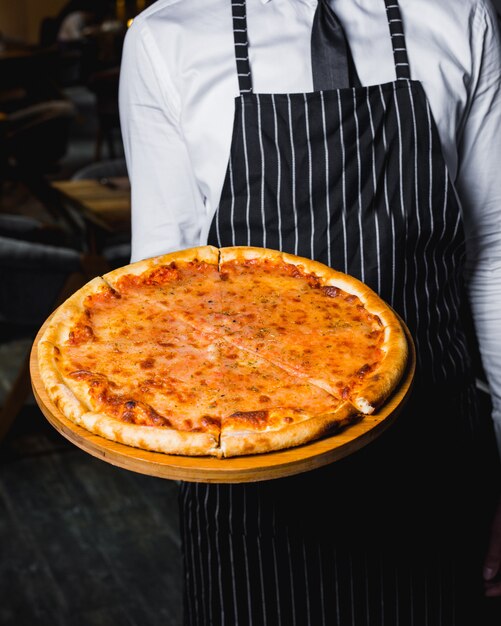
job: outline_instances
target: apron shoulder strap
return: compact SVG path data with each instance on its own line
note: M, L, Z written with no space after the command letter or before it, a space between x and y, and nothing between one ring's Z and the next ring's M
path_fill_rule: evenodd
M410 80L410 70L407 53L404 31L398 0L385 0L386 10L393 51L396 75L397 80Z
M232 11L235 54L240 93L252 93L252 81L249 60L248 42L245 0L232 0ZM393 51L396 75L397 80L410 80L410 70L403 26L398 0L384 0L385 4Z
M252 82L249 59L246 12L246 5L245 0L232 0L232 7L233 29L234 38L235 54L240 93L252 93Z

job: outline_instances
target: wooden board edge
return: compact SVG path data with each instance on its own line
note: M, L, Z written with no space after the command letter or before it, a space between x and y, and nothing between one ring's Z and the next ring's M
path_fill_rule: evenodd
M67 419L51 401L41 382L38 366L37 345L52 314L40 329L32 345L30 356L30 373L34 397L43 415L58 432L76 446L95 457L123 469L166 479L210 483L233 483L256 482L286 477L313 470L347 457L377 438L396 420L412 391L416 362L415 346L409 330L401 320L409 346L409 356L406 369L397 388L380 410L334 435L296 447L265 454L218 459L211 457L193 457L170 455L142 450L111 441L89 432Z

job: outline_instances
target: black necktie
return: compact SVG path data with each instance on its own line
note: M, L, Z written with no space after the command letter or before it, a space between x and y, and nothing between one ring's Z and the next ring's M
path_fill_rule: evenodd
M360 85L351 54L342 26L334 12L329 5L327 0L318 0L317 8L314 16L311 39L311 53L313 80L314 91L351 87Z

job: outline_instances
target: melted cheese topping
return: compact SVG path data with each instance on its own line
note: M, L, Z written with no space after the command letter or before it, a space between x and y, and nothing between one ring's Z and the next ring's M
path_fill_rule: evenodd
M89 410L105 414L124 422L141 425L174 428L179 431L220 433L221 427L236 431L247 428L256 431L273 430L321 415L334 414L345 400L356 403L358 391L367 375L376 372L384 355L384 328L379 317L369 312L358 297L335 286L324 286L320 278L284 261L251 260L225 262L220 267L199 261L170 263L139 274L124 274L85 299L79 315L72 325L67 340L56 347L55 361L64 381Z

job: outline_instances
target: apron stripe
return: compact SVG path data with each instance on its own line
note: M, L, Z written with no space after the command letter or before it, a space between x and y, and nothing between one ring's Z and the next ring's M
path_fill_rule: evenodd
M369 118L369 122L371 131L371 150L372 172L372 188L373 196L374 198L378 190L377 189L376 165L375 142L375 136L374 119L373 121L371 102L369 96L369 90L366 95ZM374 200L372 200L374 219L376 258L379 258L381 254L378 212L374 208ZM378 264L377 273L377 279L376 290L379 294L381 291L381 272Z
M206 546L207 554L207 566L206 579L208 582L208 603L204 602L204 608L206 615L209 610L209 606L213 603L215 592L213 588L214 577L213 574L214 569L213 565L212 544L212 538L209 532L209 528L205 526L200 527L204 532L204 544L200 544ZM210 514L209 503L209 495L208 490L200 489L201 493L198 497L203 496L203 502L204 518L208 519ZM203 593L204 601L205 599L204 595ZM203 560L202 565L203 567Z
M314 241L314 228L315 216L313 202L313 196L312 173L313 169L312 158L311 142L309 124L309 116L308 101L305 93L304 97L305 115L305 128L307 141L308 163L308 192L309 198L310 220L310 258L315 258Z
M274 131L273 136L276 149L277 163L277 172L276 195L277 228L278 238L278 249L283 251L282 231L282 214L281 191L281 186L282 182L281 177L281 153L279 145L277 112L275 98L272 94L273 118L273 129Z
M246 594L247 604L247 609L248 623L253 625L256 621L253 616L250 584L251 586L251 575L249 567L249 556L247 552L247 545L245 541L243 541L243 552L244 558ZM252 584L254 584L254 578L252 578ZM263 603L264 598L260 599Z
M265 155L263 145L263 137L261 127L261 109L259 95L256 94L258 121L259 143L261 162L261 193L260 197L261 211L262 235L263 243L263 247L267 247L266 238L266 231L265 208L264 196L265 186L265 170L266 172Z
M259 581L262 599L261 606L261 613L260 618L256 620L256 623L260 623L264 626L268 626L267 612L267 608L270 604L271 599L267 599L267 595L272 592L273 587L268 587L265 583L265 576L264 572L262 550L261 539L259 535L257 535L257 551L259 567Z
M387 279L391 280L388 299L390 303L394 303L396 298L396 287L395 283L396 275L396 248L395 225L394 216L390 208L388 185L388 169L384 168L384 205L386 210L386 214L389 220L390 245L391 255L390 265ZM386 133L386 126L383 121L382 125L382 145L384 150L383 159L383 163L387 161L388 143ZM383 119L386 118L386 113L387 109L382 88L379 87L380 100L383 113ZM380 274L379 269L377 274Z
M420 315L419 298L424 296L418 293L417 285L420 283L418 262L424 262L425 268L425 274L422 283L427 296L427 301L429 301L428 283L426 270L427 264L426 256L418 253L418 244L422 239L422 233L420 211L416 212L416 223L417 237L413 255L414 263L414 281L416 286L414 290L414 297L416 316L416 327L420 328L421 322ZM408 93L411 112L412 128L413 138L412 136L413 151L414 183L414 190L415 206L420 207L418 164L418 149L417 132L416 117L412 91L409 86ZM425 333L427 333L431 322L428 315L428 320L423 321ZM428 343L428 349L432 351L432 346Z
M444 325L445 336L448 343L451 339L449 332L450 327L451 311L448 301L447 297L449 289L449 285L444 285L444 293L443 300L445 316ZM447 216L448 187L447 181L443 179L444 187L443 219L444 223L444 232ZM446 264L444 256L441 257L442 265L445 272L447 269ZM442 366L445 371L445 364ZM454 366L454 362L452 365Z
M325 103L324 98L324 92L320 91L322 119L322 125L324 141L325 155L325 198L324 196L325 205L326 221L327 223L326 228L327 232L330 232L330 219L331 215L330 206L330 195L329 191L330 187L329 173L330 169L329 156L329 152L327 140ZM331 243L329 239L327 242L327 264L331 265Z
M291 601L290 605L291 613L291 626L297 626L296 615L296 605L293 599L297 597L294 588L294 572L298 570L293 563L291 557L291 545L288 532L286 531L285 535L287 542L286 549L287 547L287 555L289 566L288 568L289 572L289 588Z
M397 134L398 142L398 148L397 152L398 156L398 181L399 205L402 221L404 225L402 236L407 240L408 238L408 225L405 207L404 184L403 165L402 142L402 133L398 101L397 90L393 91L394 109L396 117ZM403 284L408 285L408 260L406 255L404 255L404 269ZM408 300L404 299L402 309L404 319L408 320L407 301Z
M426 107L428 126L428 145L429 143L428 160L429 188L428 204L430 223L431 223L430 234L436 231L434 214L433 209L433 196L434 174L433 164L432 143L432 132L430 108ZM437 254L432 254L432 258L435 280L435 288L438 293L440 288L439 279L439 275ZM439 344L440 351L445 353L444 345L440 334L436 332L436 339ZM442 309L437 309L437 323L439 327L443 325L442 318ZM441 364L441 376L445 378L446 374L443 361ZM427 338L429 343L431 339L430 334L431 330L428 326L426 333ZM431 316L430 311L428 317Z
M250 192L249 169L249 165L247 141L246 118L245 119L246 111L245 106L241 106L242 124L241 126L242 130L243 152L245 168L246 200L246 208L247 238L247 245L251 246L250 215L251 196Z
M231 207L230 212L232 219L231 227L232 235L232 245L236 245L236 238L234 222L235 210L235 199L234 188L233 171L231 165L230 166L231 191Z
M416 182L415 180L416 205L420 207L420 202L419 198L422 197L423 207L425 203L425 197L428 201L428 210L423 219L430 224L429 236L425 238L422 256L425 268L423 284L426 295L426 301L430 303L430 291L428 286L430 281L430 261L428 255L428 249L434 229L434 224L433 207L431 199L431 184L433 171L431 165L431 155L429 147L426 154L423 149L423 172L428 174L430 181L427 188L424 182L420 191L419 184L419 177L417 176L418 166L418 134L414 98L409 82L409 99L412 110L413 128L415 148L415 162ZM432 325L432 317L428 307L424 310L427 319L423 321L424 329L424 335L429 351L432 352L433 348L430 335L430 329ZM416 275L418 271L417 262L418 253L416 249L415 257L416 259ZM428 145L431 141L431 127L428 136ZM416 292L416 308L418 305L418 295ZM430 124L430 119L427 111L427 120Z
M296 170L295 147L293 128L291 102L289 95L287 95L287 99L288 107L287 107L289 123L289 137L290 159L291 181L291 206L294 224L294 238L293 253L297 255L298 253L298 222L296 204Z
M219 602L219 607L222 625L226 623L226 606L224 600L224 591L225 583L222 572L222 562L218 555L222 554L221 537L221 533L217 532L210 533L215 539L217 553L216 551L217 569L217 580L218 590L217 599ZM214 520L218 519L221 512L220 505L220 490L218 486L215 490L215 495ZM210 493L208 488L206 489L207 501ZM212 512L207 509L207 520Z
M353 92L355 132L356 136L356 177L357 181L356 188L358 198L357 202L358 206L359 246L360 252L360 275L362 282L365 282L365 266L364 243L364 230L362 224L362 212L361 169L360 142L360 132L357 108L356 91ZM370 240L370 236L366 239Z
M338 112L339 134L341 161L342 189L342 204L341 211L342 235L343 255L344 263L343 268L348 268L348 263L347 234L346 223L347 210L346 193L346 156L344 136L344 128L341 103L341 95L338 89L337 94ZM330 247L329 248L328 258L330 262ZM330 266L331 262L326 263ZM330 238L328 245L330 246Z

